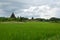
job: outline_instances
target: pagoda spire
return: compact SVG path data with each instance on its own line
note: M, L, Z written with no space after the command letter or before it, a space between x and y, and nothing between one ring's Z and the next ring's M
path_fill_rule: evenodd
M11 18L16 18L14 13L13 11L10 17Z

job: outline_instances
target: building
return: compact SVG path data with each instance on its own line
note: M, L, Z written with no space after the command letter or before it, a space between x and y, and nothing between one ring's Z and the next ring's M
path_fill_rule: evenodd
M14 13L13 11L10 17L11 18L16 18Z

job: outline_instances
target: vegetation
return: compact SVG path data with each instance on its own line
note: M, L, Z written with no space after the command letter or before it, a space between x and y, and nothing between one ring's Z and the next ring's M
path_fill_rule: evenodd
M45 23L41 22L24 22L20 23L22 22L16 23L10 22L8 23L4 22L2 23L1 21L0 26L0 40L60 40L60 23L55 23L43 22Z
M60 18L53 17L49 19L37 18L35 20L33 16L31 19L23 17L19 16L21 17L15 17L15 16L14 12L13 12L10 17L11 18L1 17L0 18L0 22L4 22L11 21L22 22L31 21L35 21L46 22L53 22L60 23Z
M33 16L31 19L23 17L19 16L21 17L15 17L14 13L13 12L9 18L4 17L0 17L0 40L60 40L60 18L57 18L53 17L49 19L37 18L35 20ZM54 22L54 23L53 24L53 22Z

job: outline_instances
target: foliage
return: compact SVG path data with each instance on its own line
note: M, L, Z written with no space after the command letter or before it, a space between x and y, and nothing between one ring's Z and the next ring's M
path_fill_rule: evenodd
M56 22L60 22L60 18L57 18L53 17L49 19L51 20L49 21Z
M40 18L36 18L36 20L33 16L31 19L25 17L21 17L21 16L16 18L14 13L12 13L10 17L11 18L1 17L0 18L0 22L11 21L23 22L28 21L35 21L46 22L53 22L60 23L60 18L53 17L49 19Z
M0 23L0 40L60 40L60 23L55 23L41 22L20 22L22 23L18 22L20 23L7 22L4 22Z

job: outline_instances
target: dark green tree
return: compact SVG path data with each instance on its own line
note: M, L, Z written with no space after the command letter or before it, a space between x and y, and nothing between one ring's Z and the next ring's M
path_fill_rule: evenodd
M22 22L23 21L23 17L20 16L20 21Z
M27 21L28 19L29 18L21 17L20 15L20 21L23 22Z
M55 22L59 22L60 20L60 18L53 17L49 19L51 20L49 21Z
M34 18L35 17L30 18L33 20Z

